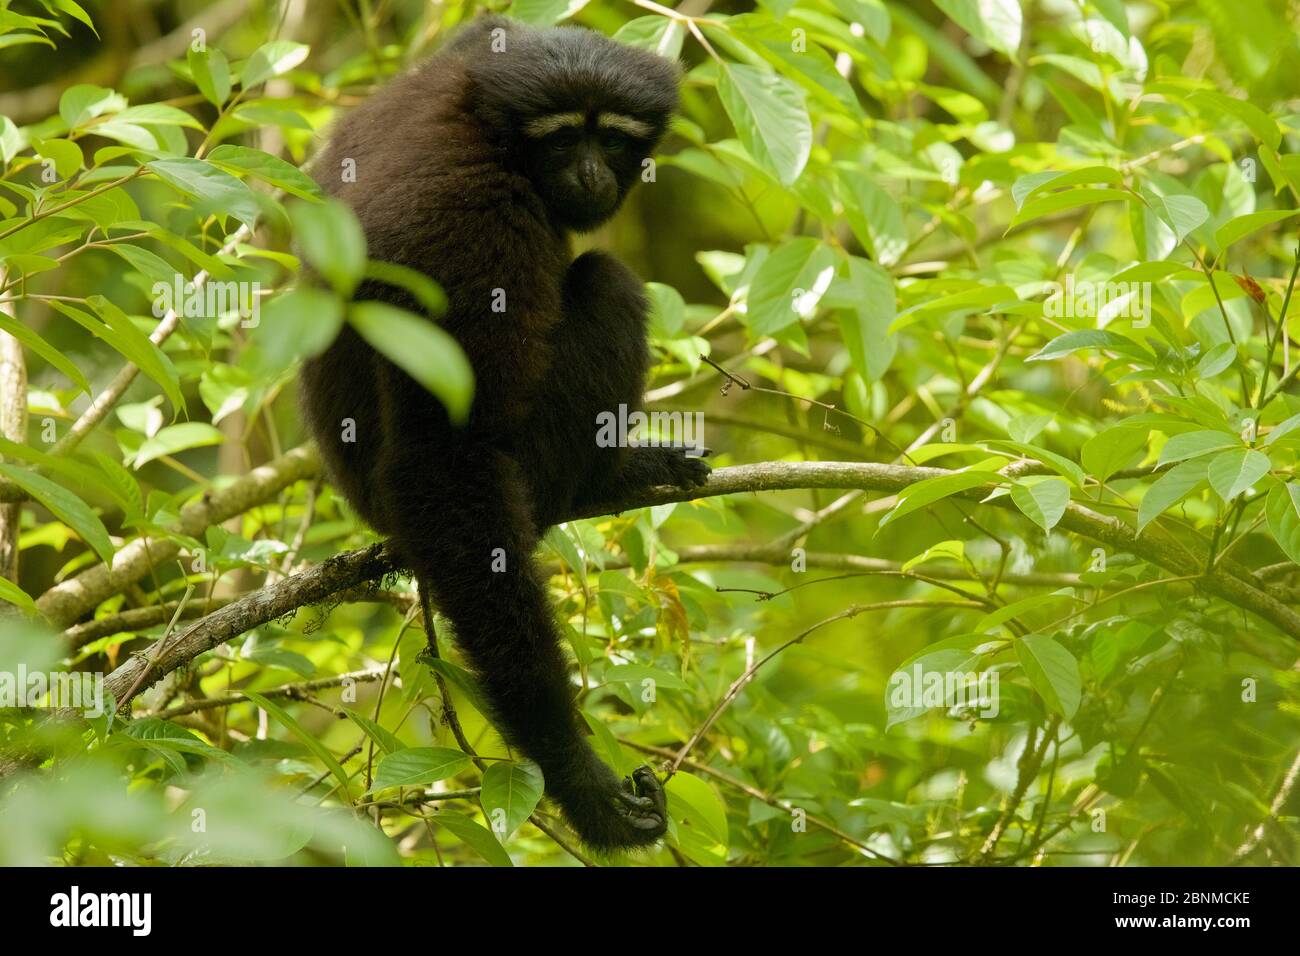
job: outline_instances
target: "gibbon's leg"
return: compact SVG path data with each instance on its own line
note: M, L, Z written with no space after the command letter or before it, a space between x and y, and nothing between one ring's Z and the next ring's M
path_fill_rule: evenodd
M527 431L528 448L524 452L540 525L549 525L575 506L615 501L653 485L696 486L706 481L710 468L697 458L687 457L683 449L667 447L601 447L599 415L624 415L640 409L650 358L646 343L646 304L641 280L618 259L594 250L572 262L563 284L563 319L550 335L553 354L549 379L537 405L544 411Z
M546 588L531 559L537 541L525 483L516 462L501 451L476 443L452 449L395 441L381 471L386 493L403 497L405 521L393 534L400 554L454 627L456 640L478 678L492 712L488 715L505 740L541 767L547 791L587 846L604 850L649 845L666 831L667 813L662 787L646 767L623 781L593 752L575 709L574 696Z

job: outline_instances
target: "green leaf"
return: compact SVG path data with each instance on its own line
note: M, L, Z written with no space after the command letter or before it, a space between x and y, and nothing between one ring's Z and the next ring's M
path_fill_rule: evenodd
M447 310L447 299L441 287L427 275L414 269L394 263L372 260L368 260L365 269L365 278L379 281L392 286L403 289L410 293L420 306L424 308L430 318L437 319Z
M57 349L21 322L15 320L4 312L0 312L0 330L12 336L22 344L29 348L70 380L82 392L90 394L91 389L88 381L80 370Z
M5 463L0 463L0 473L21 488L79 535L84 542L107 564L111 564L114 553L114 548L107 530L95 512L78 497L63 487L36 473Z
M680 55L686 30L680 22L663 15L652 15L633 19L618 29L613 36L614 41L649 50L671 60L676 60Z
M802 172L810 154L812 142L812 127L804 102L804 95L793 82L768 70L741 64L725 63L720 69L718 81L719 97L743 145L759 164L785 186L791 186Z
M242 691L247 698L275 718L318 758L336 780L340 794L351 804L352 799L349 787L349 775L329 750L318 740L316 735L306 730L279 705L252 691Z
M182 422L161 429L143 442L135 454L133 465L137 470L149 462L161 457L178 453L193 448L222 444L226 436L219 430L206 422Z
M185 409L184 397L180 390L179 373L167 355L148 337L141 332L121 309L100 295L91 295L86 300L103 321L97 321L86 313L62 302L51 302L52 307L63 313L103 340L125 357L143 373L158 384L175 410Z
M295 196L314 201L323 195L315 181L291 164L262 150L231 144L221 144L207 154L207 160L226 169L246 173L271 184Z
M1144 425L1132 426L1122 422L1104 429L1084 443L1080 451L1081 461L1087 472L1099 481L1104 482L1117 472L1135 463L1146 449L1150 435L1150 428Z
M1022 512L1045 531L1049 531L1057 524L1064 513L1070 497L1069 486L1066 482L1058 478L1047 478L1043 480L1031 483L1026 479L1016 482L1011 488L1011 499Z
M849 277L844 290L851 293L854 305L850 308L838 309L836 315L844 342L848 349L852 365L865 382L876 382L886 373L896 352L897 342L888 332L896 316L896 306L893 278L880 266L856 256L850 256L848 262Z
M1139 506L1137 520L1138 534L1154 519L1195 490L1206 480L1208 464L1202 459L1183 462L1160 477L1145 494Z
M344 305L331 291L309 287L300 287L271 300L262 311L261 321L252 333L252 347L245 355L246 368L269 379L281 373L299 359L312 357L324 351L333 342L343 325Z
M368 343L427 389L442 402L454 423L467 421L474 391L474 375L469 362L455 339L428 319L380 302L357 302L348 307L347 320Z
M899 493L897 503L880 521L878 530L906 515L935 502L970 489L980 487L999 480L999 476L994 472L972 470L926 479L910 486Z
M405 745L392 733L370 718L348 708L344 708L344 712L386 754L391 754L405 749Z
M1253 232L1264 227L1300 214L1300 210L1293 209L1289 210L1273 210L1256 212L1234 217L1217 229L1215 233L1215 240L1220 252L1226 251L1231 245Z
M36 614L38 610L33 598L15 584L4 577L0 577L0 599L10 604L17 606L29 614Z
M1230 501L1251 487L1271 469L1271 463L1267 455L1251 449L1232 449L1216 456L1209 462L1207 474L1210 485L1225 502Z
M211 211L221 215L231 215L251 228L255 226L260 210L257 200L247 186L230 174L205 161L186 157L152 160L147 167L174 188L203 202Z
M1018 0L935 0L935 5L970 34L1013 60L1017 59L1017 52L1021 41L1022 13Z
M713 841L724 847L728 846L729 834L725 806L712 787L702 779L686 772L678 771L665 786L670 814L676 819L688 821L691 826L700 828Z
M828 245L810 237L800 237L787 242L768 255L759 267L749 290L746 307L745 323L754 338L770 335L813 315L834 279L835 255Z
M1215 430L1198 430L1174 435L1167 440L1161 450L1158 461L1159 466L1241 446L1240 438L1232 433Z
M428 816L432 822L444 827L477 853L492 866L503 867L512 867L513 863L509 856L492 833L476 822L463 814L447 811L441 811Z
M1077 662L1073 655L1049 635L1032 634L1015 640L1017 655L1031 684L1051 710L1062 715L1067 721L1073 717L1080 703L1082 684Z
M231 79L227 57L218 49L212 47L200 52L190 48L187 53L187 61L194 83L206 100L219 108L227 101L231 91Z
M78 84L68 88L61 94L59 104L59 114L69 127L76 127L94 118L106 113L120 111L127 106L126 98L113 90L88 84Z
M392 788L410 786L422 786L453 777L465 771L471 764L471 758L459 750L443 747L405 748L383 757L379 763L369 792L373 793Z
M1080 188L1054 193L1026 203L1015 215L1007 226L1008 231L1016 226L1047 215L1108 201L1130 201L1134 194L1124 190L1109 188Z
M1023 175L1016 180L1011 191L1018 210L1022 208L1025 202L1049 188L1055 189L1061 187L1102 183L1119 186L1123 181L1122 173L1113 167L1101 166L1091 166L1068 171L1045 171Z
M292 202L287 209L294 228L295 240L307 261L334 286L335 290L344 297L351 297L364 274L367 262L365 235L353 212L346 204L336 199L329 199L322 203Z
M1209 210L1201 200L1189 195L1169 195L1156 198L1152 204L1157 215L1172 228L1178 241L1182 239L1209 219Z
M1267 497L1265 507L1268 527L1279 547L1293 563L1300 564L1300 483L1290 482L1274 487Z
M1064 334L1054 339L1033 355L1027 358L1026 362L1041 361L1058 358L1079 350L1087 348L1105 349L1146 364L1151 364L1155 361L1151 353L1138 343L1120 334L1098 329L1085 329Z
M485 815L499 839L503 841L528 819L542 797L544 786L543 776L536 764L529 762L499 761L490 765L483 775L480 802Z
M250 57L244 66L240 79L241 86L246 90L291 70L303 62L310 52L310 48L303 44L291 41L277 40L263 45Z

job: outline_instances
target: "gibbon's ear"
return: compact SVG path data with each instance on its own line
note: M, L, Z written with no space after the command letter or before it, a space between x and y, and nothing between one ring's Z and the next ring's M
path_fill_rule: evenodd
M458 30L446 49L459 55L464 55L490 52L489 43L494 30L503 29L507 34L518 33L521 29L521 25L512 19L496 14L487 14L471 21Z

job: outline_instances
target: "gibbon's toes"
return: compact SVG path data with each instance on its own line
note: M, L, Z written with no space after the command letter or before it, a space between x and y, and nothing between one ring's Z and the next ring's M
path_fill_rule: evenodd
M683 453L672 460L675 479L674 483L679 487L688 489L702 486L707 483L711 470L710 466L698 457L688 457Z

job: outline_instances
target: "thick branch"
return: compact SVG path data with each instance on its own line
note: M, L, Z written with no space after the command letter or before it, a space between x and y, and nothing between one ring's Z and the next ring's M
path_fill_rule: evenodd
M98 604L147 574L150 568L175 557L181 550L180 545L173 540L153 538L132 541L116 552L111 567L100 564L47 590L37 601L39 611L58 628L67 627L92 610ZM316 475L320 469L319 458L312 446L302 446L252 471L219 491L207 493L184 508L174 530L183 535L201 538L205 530L245 511L298 481Z

